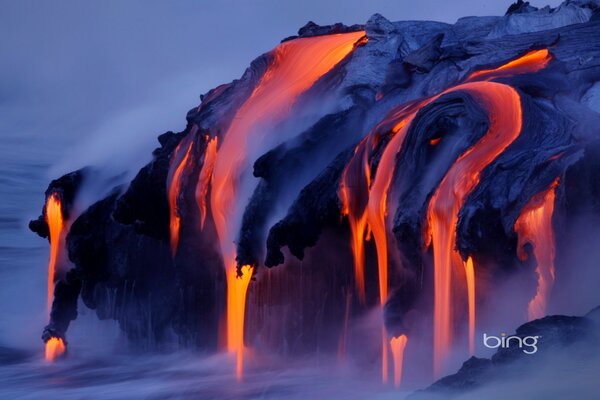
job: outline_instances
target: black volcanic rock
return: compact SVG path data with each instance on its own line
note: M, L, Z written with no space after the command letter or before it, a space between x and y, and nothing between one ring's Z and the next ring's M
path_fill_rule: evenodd
M457 395L506 379L514 379L515 374L519 374L522 378L542 367L560 369L565 357L574 360L586 360L600 355L600 325L596 316L598 308L583 317L558 315L549 316L526 323L517 328L516 333L508 336L517 336L521 338L538 335L537 350L534 354L527 354L516 345L498 349L491 359L472 357L465 362L457 373L443 377L424 390L417 392L408 398L413 399L426 399L433 395ZM534 351L531 347L527 351Z
M277 206L285 202L285 198L293 198L290 194L297 193L321 171L314 166L329 164L335 155L342 151L344 146L344 138L360 120L363 115L360 110L353 108L334 114L326 115L315 124L292 141L278 146L259 158L254 165L254 176L261 179L248 204L243 218L237 250L238 265L259 265L263 262L264 256L261 244L265 242L268 218L276 214ZM278 228L277 232L282 232L282 228ZM272 246L268 251L274 252Z
M159 136L160 147L153 152L154 159L139 171L124 194L117 199L113 215L116 221L123 224L134 226L137 232L157 238L168 239L169 229L169 208L167 200L167 187L166 183L172 154L181 140L190 128L179 134L168 132Z
M309 21L302 27L298 31L298 35L289 37L282 41L286 41L301 37L309 37L333 34L353 32L359 31L364 29L364 25L357 24L349 26L341 23L337 23L330 25L319 25L313 22L314 21Z
M267 240L267 250L265 266L270 267L283 263L284 257L281 248L286 245L292 254L301 261L304 256L304 249L315 245L324 226L340 223L340 208L338 194L338 187L341 174L352 153L352 148L339 154L329 166L301 191L297 199L291 207L286 217L277 223L270 229Z
M506 13L506 15L513 14L526 13L539 10L538 9L538 8L530 5L530 3L522 0L518 0L518 1L512 4L509 7Z

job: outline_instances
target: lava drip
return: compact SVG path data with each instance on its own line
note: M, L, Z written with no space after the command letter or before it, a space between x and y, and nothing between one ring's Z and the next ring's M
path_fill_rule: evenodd
M241 364L243 348L244 310L238 303L244 303L250 276L254 268L250 266L244 266L238 271L236 260L235 242L247 196L255 182L248 175L251 171L251 165L258 156L282 140L269 126L281 121L288 115L299 96L349 54L355 47L355 43L364 36L364 31L320 36L292 40L282 43L271 53L272 61L249 97L238 110L225 134L217 152L212 178L211 199L211 211L219 239L221 251L228 278L227 313L227 350L238 353L238 378L241 378L242 371Z
M536 294L528 306L528 320L541 318L546 315L546 309L555 279L554 261L555 257L555 237L552 225L552 220L554 209L556 187L560 184L558 178L545 190L532 197L524 207L514 226L515 231L518 236L518 258L524 262L529 257L524 246L528 244L532 245L536 264L535 270L538 277Z
M168 180L168 198L170 214L170 243L173 256L177 253L181 221L181 217L178 204L179 198L182 192L182 187L181 182L183 173L187 166L190 160L190 155L194 143L193 138L197 129L195 125L192 130L179 144L175 150L169 171Z
M65 353L66 349L65 344L61 338L52 337L46 342L45 353L45 360L51 362L60 357Z
M49 229L50 251L50 256L48 270L47 307L49 313L52 306L52 301L60 253L64 224L62 209L62 201L60 195L55 192L50 195L46 202L46 221ZM45 359L48 361L53 361L65 352L65 345L62 339L52 337L46 343Z
M401 385L402 373L403 371L404 353L408 339L406 335L401 335L397 337L393 337L390 341L390 345L393 357L394 371L394 386L398 389Z
M471 282L468 296L473 299L469 309L474 308L474 273L472 266L465 265L456 247L456 227L458 220L458 214L466 198L479 183L481 171L508 147L520 134L522 123L522 113L519 93L510 86L485 81L465 83L452 89L465 91L472 95L487 111L490 118L490 127L482 138L458 158L444 177L430 201L427 213L428 236L433 247L434 259L434 374L437 378L444 372L452 342L452 320L454 301L453 284L459 276L467 275L465 280Z
M342 174L339 193L339 197L342 204L342 215L347 215L351 233L351 241L350 243L353 255L356 291L361 304L366 304L365 283L365 262L364 243L366 232L368 228L367 221L367 206L371 180L370 168L368 155L368 137L361 141L355 150L355 155L345 168Z
M475 296L475 271L472 257L468 257L467 261L464 263L466 284L467 288L468 308L468 329L469 349L469 353L472 357L475 352L475 309L476 305Z

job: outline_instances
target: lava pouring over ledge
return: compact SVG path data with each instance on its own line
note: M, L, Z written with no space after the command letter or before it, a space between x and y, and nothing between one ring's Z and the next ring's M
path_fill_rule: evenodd
M213 173L216 156L218 140L218 137L214 137L208 141L204 157L203 165L199 174L198 181L195 192L196 201L200 214L200 229L203 230L207 214L207 198L210 181Z
M192 139L197 128L195 126L190 133L177 147L174 153L174 159L171 164L168 182L168 196L170 215L170 234L171 248L173 256L176 254L179 242L179 238L181 219L178 202L181 191L182 182L181 182L183 173L187 166L190 159L190 154L194 143ZM187 148L182 157L182 154L186 144ZM188 142L187 138L190 138L189 143Z
M385 127L391 127L392 138L384 150L368 195L367 222L375 241L377 252L379 276L380 300L382 306L387 299L388 261L387 226L386 222L388 193L394 174L396 159L412 121L420 109L446 94L456 91L467 91L488 111L491 126L484 138L460 156L444 177L430 201L427 214L427 238L433 246L434 260L434 376L439 377L444 369L452 342L453 279L453 275L462 276L465 282L468 304L469 353L474 354L475 310L475 269L472 258L464 262L455 247L458 214L467 195L478 185L480 171L493 161L521 133L522 115L519 93L509 86L488 81L496 78L511 75L536 72L546 67L552 58L546 49L530 52L495 69L478 71L469 75L467 82L448 89L437 95L402 106L391 112L368 136L375 135ZM363 218L361 209L351 208L352 197L360 196L360 186L354 188L356 193L347 193L352 186L345 180L351 165L363 165L362 160L355 160L362 157L366 141L364 139L356 149L355 154L345 170L340 195L344 213L356 213L349 216L352 233L352 249L360 233L354 226ZM382 381L387 382L387 342L385 329L382 331ZM363 175L371 177L368 160L363 168ZM352 171L353 176L360 176L360 172ZM434 145L438 144L442 138L436 138Z
M485 136L458 158L444 177L430 201L427 214L428 237L430 237L434 255L434 376L439 377L445 370L452 341L453 309L454 303L453 284L466 266L456 248L456 226L458 222L458 214L467 196L478 185L481 171L508 147L520 134L522 123L522 113L519 93L509 86L497 83L484 81L467 83L459 86L460 90L465 90L479 101L490 117L490 126ZM474 294L468 297L474 298Z
M552 219L554 211L555 191L559 184L558 177L546 190L534 196L524 207L515 224L515 231L518 236L518 256L523 262L529 257L525 249L526 244L532 244L536 265L535 269L538 277L536 294L528 306L528 319L532 320L545 316L548 300L554 284L555 274L554 264L555 252L555 244L554 231L552 225Z
M64 222L62 211L62 201L59 194L55 192L48 197L46 204L46 220L49 229L50 251L50 256L48 268L47 311L51 312L54 287L60 254L59 254L61 247ZM64 353L65 346L61 338L51 338L46 342L45 359L51 362Z
M49 229L50 251L50 256L48 268L48 281L47 302L48 312L51 308L54 288L55 278L59 256L62 232L64 224L62 212L62 208L60 195L58 193L54 193L47 199L46 208L46 220Z
M354 265L356 293L360 302L363 306L366 302L365 285L365 259L364 246L365 236L368 226L366 209L371 182L370 169L368 155L368 138L364 138L355 150L355 155L344 169L341 179L339 194L340 201L342 202L342 215L347 215L351 233L351 247L353 255Z
M242 371L241 364L243 347L244 314L245 308L239 306L239 302L245 302L245 296L250 279L242 275L252 273L253 268L249 266L241 269L242 277L238 276L236 261L235 241L241 218L241 214L246 202L243 196L247 196L247 191L240 187L241 181L260 152L265 150L283 138L271 137L271 131L267 125L280 121L288 115L299 96L349 54L355 47L355 43L364 36L364 31L296 39L282 43L272 53L272 62L250 96L236 113L217 151L212 178L211 199L211 211L220 243L221 252L228 277L227 314L227 349L238 354L238 378L241 378Z

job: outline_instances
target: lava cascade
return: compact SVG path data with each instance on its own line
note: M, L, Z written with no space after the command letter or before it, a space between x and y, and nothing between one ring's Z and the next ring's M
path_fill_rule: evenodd
M378 262L380 297L381 305L387 300L388 262L387 226L386 222L388 193L394 175L396 159L412 121L420 109L446 94L456 91L466 91L485 107L490 117L490 129L482 139L458 158L444 177L432 198L427 213L427 238L433 246L434 258L434 375L439 376L444 367L452 340L452 313L453 301L452 274L462 276L465 282L468 301L469 325L469 352L474 353L475 312L475 270L473 260L463 261L455 246L458 214L466 197L478 184L480 171L491 163L520 133L522 122L520 96L512 87L503 84L490 82L491 79L518 74L536 72L546 67L551 58L547 49L530 52L495 69L477 71L469 75L466 82L448 89L437 95L402 106L393 111L371 132L370 136L378 135L385 127L393 135L383 152L375 176L372 180L368 162L359 161L359 165L365 165L363 173L372 183L368 193L367 222L376 244ZM343 180L340 197L344 212L348 214L351 227L363 218L364 209L351 209L352 198L360 195L348 191L353 187ZM387 342L384 328L382 344L382 364L383 381L387 381ZM363 140L356 149L355 154L344 172L345 177L356 159L365 156L361 149L367 142ZM355 227L352 232L352 249L360 233ZM354 171L353 175L361 175Z
M207 198L210 180L211 180L216 158L218 139L219 138L215 137L208 141L205 153L203 165L199 174L198 181L195 193L196 202L200 213L200 220L201 226L199 227L203 230L207 214Z
M339 195L342 205L342 215L347 215L351 233L351 247L354 261L355 283L357 295L362 305L366 303L364 267L365 269L365 262L364 243L366 232L368 227L367 222L366 206L368 201L368 192L370 188L370 170L367 147L367 137L361 143L355 150L355 155L345 168L341 179ZM357 157L356 153L360 153Z
M62 202L59 194L55 192L48 197L46 204L46 220L49 229L50 249L50 256L48 268L48 276L47 307L49 313L52 306L53 293L60 253L64 223L62 211ZM51 338L46 343L46 348L45 357L47 361L52 361L65 352L65 347L61 338Z
M299 96L349 54L354 48L357 41L365 35L363 31L296 39L282 43L272 53L272 62L250 96L238 110L224 136L217 151L211 184L211 211L218 235L222 255L228 278L227 313L227 349L238 354L238 365L241 365L243 346L244 310L238 303L244 302L249 280L244 274L250 274L253 270L252 265L241 268L242 277L238 275L234 243L245 202L241 196L247 195L247 188L240 187L243 176L247 173L258 151L264 151L266 146L273 145L280 140L276 137L270 137L267 125L280 121L288 115ZM242 368L238 367L238 377L241 377Z
M171 163L171 167L169 172L168 187L168 198L170 214L170 243L173 256L176 254L178 246L181 221L181 217L178 203L179 197L182 191L182 176L190 160L190 154L192 150L194 142L188 139L193 137L196 127L194 127L193 132L179 143L174 153L174 158Z
M528 306L528 319L532 320L545 316L548 300L554 283L555 275L554 263L555 253L555 239L552 221L555 199L555 192L559 182L558 177L546 190L534 196L525 206L515 224L515 231L518 236L518 257L524 262L528 256L524 248L526 244L532 244L536 265L535 270L538 276L536 293Z

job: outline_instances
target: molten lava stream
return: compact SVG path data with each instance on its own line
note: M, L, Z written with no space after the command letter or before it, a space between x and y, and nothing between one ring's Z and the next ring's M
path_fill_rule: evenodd
M468 328L469 350L469 354L472 356L475 352L475 277L474 266L472 258L470 256L464 264L467 288L468 302Z
M347 215L351 232L351 241L350 243L353 255L356 291L361 304L366 304L365 283L365 259L364 246L365 236L367 229L367 214L366 210L370 187L370 169L367 149L368 143L366 137L357 147L355 151L355 155L345 168L342 175L339 196L342 206L342 215Z
M545 68L552 59L551 55L547 49L540 49L531 51L524 55L497 68L476 71L470 74L467 79L468 81L479 80L486 80L493 79L504 76L520 74L533 73L537 72Z
M458 220L458 214L466 198L479 182L480 172L508 147L520 134L522 123L522 114L519 94L512 88L506 85L487 81L465 83L450 90L464 90L473 96L487 111L490 118L490 125L488 131L480 140L457 159L442 180L431 200L427 211L428 233L433 247L434 259L434 376L439 377L445 369L452 340L452 328L453 298L452 291L453 275L460 275L461 268L465 268L461 257L456 248L456 227ZM466 289L470 292L470 308L474 307L474 272L471 285ZM468 283L470 273L466 267Z
M57 270L62 240L62 235L64 224L62 209L62 202L59 193L54 193L46 200L46 220L49 229L50 251L50 256L48 270L47 305L48 312L50 313L52 306L52 301L54 288L55 278ZM47 361L52 361L64 353L65 347L62 339L56 338L50 338L46 343L45 357Z
M179 144L173 154L173 160L170 167L168 180L168 197L170 213L170 243L173 256L175 256L178 247L181 217L180 216L178 201L182 188L181 183L183 172L187 168L194 142L194 135L197 129L195 125L194 128ZM182 158L181 153L187 144L187 148Z
M405 348L407 344L408 339L406 335L401 335L397 337L393 337L390 341L390 345L393 357L394 371L394 385L397 389L401 386L401 382L403 369L404 355Z
M403 118L394 128L394 135L388 144L380 160L376 175L371 190L367 210L367 219L375 242L378 262L379 293L380 303L382 310L388 295L388 259L387 236L386 222L387 208L387 199L388 189L392 179L396 156L400 148L410 124L416 113L416 111ZM388 341L385 326L382 326L382 382L387 383L389 374L388 371Z
M205 153L203 165L199 174L198 181L195 192L196 201L200 214L200 230L204 228L207 212L207 197L210 180L212 176L216 157L218 139L215 137L208 142Z
M256 181L251 178L251 167L256 158L285 139L280 133L268 128L283 120L290 112L299 96L349 54L354 48L357 41L364 36L364 32L356 32L303 38L287 41L279 45L272 53L272 62L250 96L238 110L224 136L217 153L211 184L211 211L219 239L221 251L228 278L228 287L227 322L233 326L227 328L227 346L229 350L238 352L238 363L242 361L243 341L243 315L236 315L238 311L244 312L244 308L231 302L245 302L248 278L243 275L240 279L247 284L240 284L233 277L237 267L235 245L236 236L239 231L243 210L246 204L246 199ZM241 377L242 370L240 365L237 373Z
M62 212L61 199L58 193L54 193L47 199L46 206L46 220L49 229L50 251L50 256L48 270L48 280L47 301L48 313L51 310L55 277L58 260L61 241L61 237L64 223Z
M228 343L228 350L236 352L236 377L241 381L243 370L244 325L246 300L247 289L254 269L250 266L246 265L242 267L241 271L242 275L238 276L238 272L234 269L227 272L227 299L228 311L227 315Z
M554 283L555 275L554 263L555 253L555 238L552 225L555 197L555 190L559 183L558 177L549 188L533 197L524 207L515 224L515 231L518 236L518 256L524 262L527 258L527 254L524 248L525 244L532 244L536 265L536 272L538 276L537 289L535 296L528 305L528 319L532 320L545 316L548 300Z
M66 347L62 339L53 337L46 342L45 355L45 361L51 362L63 355L66 351Z

